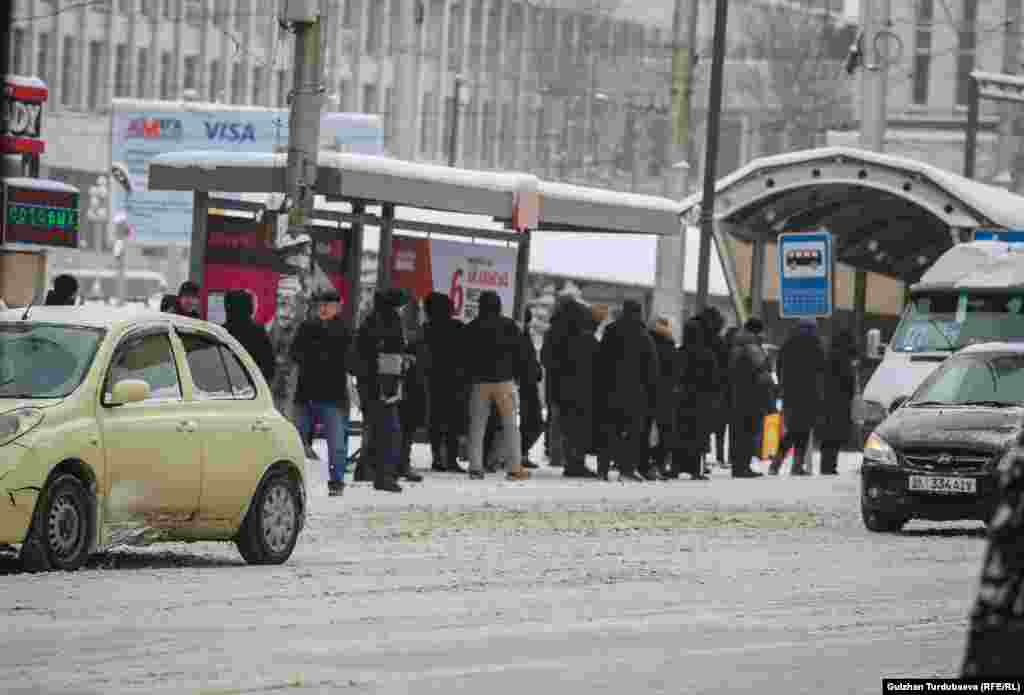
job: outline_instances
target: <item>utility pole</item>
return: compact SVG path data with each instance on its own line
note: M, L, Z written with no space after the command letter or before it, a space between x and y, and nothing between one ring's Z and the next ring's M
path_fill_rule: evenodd
M716 9L713 46L706 142L704 180L700 217L701 231L698 261L698 277L696 314L702 312L707 306L709 282L711 244L714 236L714 211L716 175L720 133L720 124L723 95L723 77L726 46L727 0L716 0Z
M664 174L664 196L678 201L686 196L689 182L689 171L693 164L693 144L689 135L691 119L691 99L693 88L693 68L695 61L699 12L699 0L675 0L671 54L672 66L670 91L671 105L671 138L668 165ZM674 318L676 338L680 337L685 315L685 293L684 274L686 251L686 225L681 223L678 237L658 237L657 245L654 298L654 313Z
M287 247L283 254L287 262L295 268L298 287L292 299L290 310L279 311L274 330L275 351L278 357L278 367L273 386L273 393L278 409L289 414L294 393L296 372L294 363L289 357L290 349L299 325L305 319L312 289L311 285L313 241L308 235L315 200L321 110L324 90L321 81L321 24L318 0L287 0L282 20L295 35L295 42L286 175L287 194L290 199L286 236L279 239L279 246Z

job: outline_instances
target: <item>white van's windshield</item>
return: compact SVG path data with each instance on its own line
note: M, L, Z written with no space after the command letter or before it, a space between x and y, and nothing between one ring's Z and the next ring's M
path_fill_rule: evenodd
M949 352L976 342L1024 340L1024 291L1016 290L1004 292L968 293L927 293L914 296L892 338L891 349L898 352Z

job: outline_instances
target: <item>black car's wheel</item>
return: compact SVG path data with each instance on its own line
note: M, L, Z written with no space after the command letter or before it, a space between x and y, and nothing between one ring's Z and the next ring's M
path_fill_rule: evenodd
M906 517L898 517L888 516L876 511L862 507L862 516L865 527L870 531L880 533L894 533L899 532L908 521Z
M73 571L81 567L88 558L92 528L91 500L88 492L79 479L71 475L61 475L49 483L44 490L38 503L32 526L21 551L21 560L24 568L31 572L54 570Z
M280 564L286 561L293 552L301 527L301 505L300 494L295 481L285 473L275 473L265 479L258 489L236 539L236 544L240 553L249 564Z

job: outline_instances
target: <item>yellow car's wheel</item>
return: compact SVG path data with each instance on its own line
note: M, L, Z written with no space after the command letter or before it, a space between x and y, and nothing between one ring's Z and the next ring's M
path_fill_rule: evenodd
M236 538L236 544L243 558L250 564L280 564L286 561L293 552L301 527L301 500L297 484L287 473L274 473L263 481L259 488Z
M72 571L82 566L88 558L91 533L91 503L90 496L81 481L72 475L65 474L56 478L46 486L38 502L33 524L21 552L22 564L27 571L63 570Z

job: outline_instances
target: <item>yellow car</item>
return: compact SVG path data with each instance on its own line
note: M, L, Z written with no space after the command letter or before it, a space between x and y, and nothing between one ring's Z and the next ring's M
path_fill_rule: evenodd
M0 548L20 547L21 560L28 570L77 569L92 553L117 545L172 541L234 541L246 562L275 565L289 559L305 520L304 449L296 428L275 409L269 388L251 357L224 329L210 323L161 313L78 307L38 307L0 312Z

